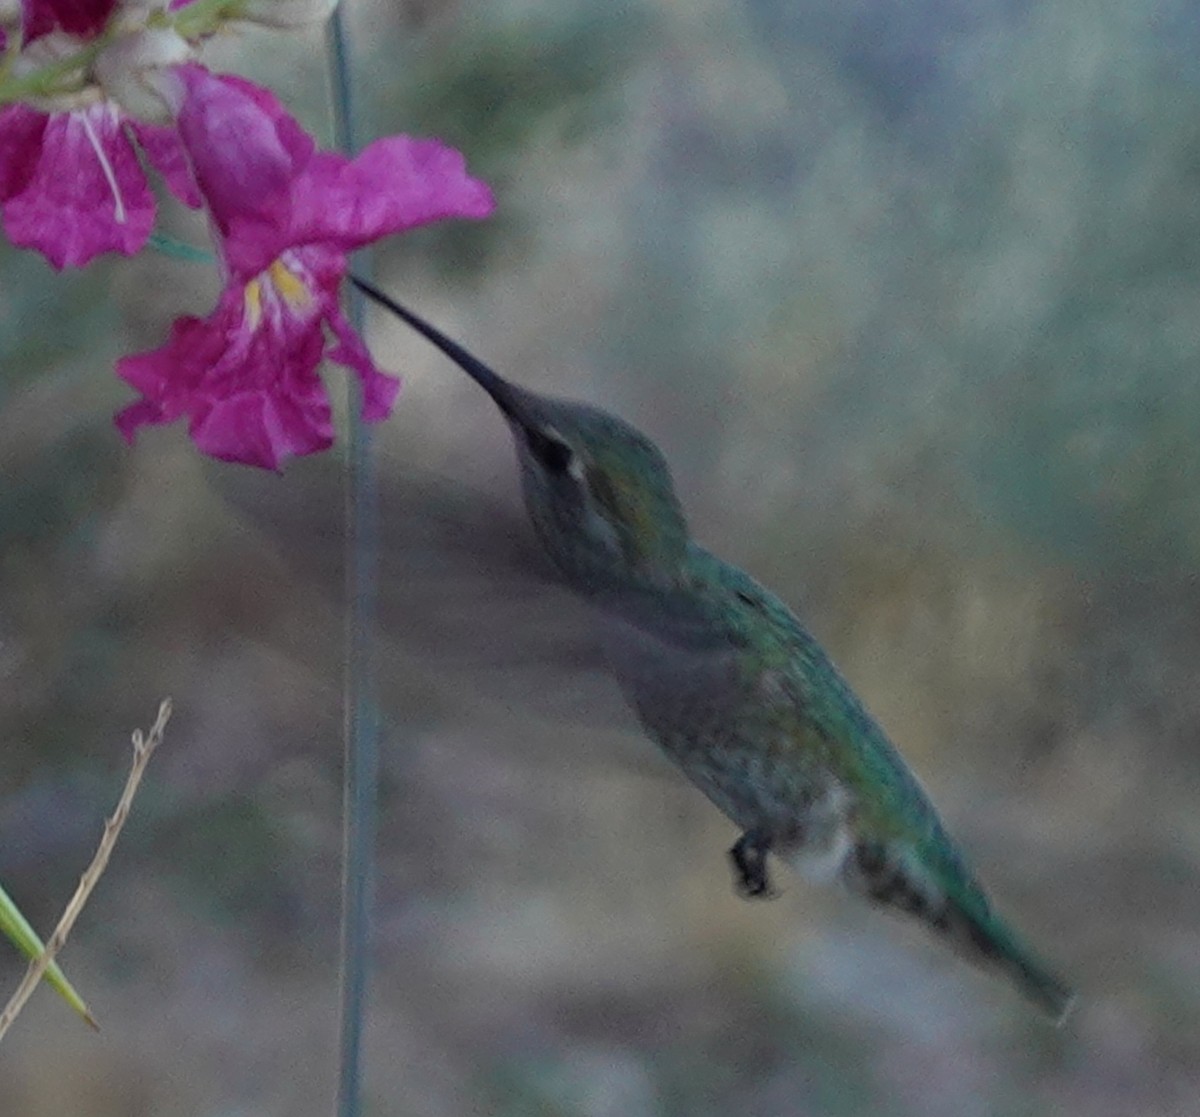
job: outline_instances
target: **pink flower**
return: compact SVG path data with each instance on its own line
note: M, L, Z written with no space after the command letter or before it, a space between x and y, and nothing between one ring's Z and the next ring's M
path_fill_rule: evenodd
M330 402L316 369L325 356L355 372L363 387L362 418L376 422L390 414L400 383L378 369L338 307L338 290L347 270L346 252L387 235L448 217L485 217L494 207L488 187L467 176L462 156L439 143L400 136L377 141L353 159L319 149L269 91L237 78L214 76L197 65L176 67L177 126L211 220L228 283L210 317L179 319L166 346L118 361L118 374L144 397L117 414L118 429L131 441L139 427L188 417L190 435L202 451L218 458L276 469L290 457L328 448L333 438ZM336 342L327 350L326 330Z
M57 269L84 265L100 253L113 250L132 256L143 248L154 225L156 206L132 140L136 137L149 159L158 167L177 196L195 206L199 199L182 156L179 140L171 129L128 120L112 102L100 101L76 111L48 114L20 104L0 108L0 211L5 231L12 243L41 251Z
M285 249L299 245L333 245L348 251L397 232L451 217L485 217L495 208L489 189L467 175L462 154L437 142L398 136L374 142L352 160L338 153L321 151L269 91L237 77L214 75L196 64L177 66L182 96L176 122L205 203L216 225L224 258L234 275L256 275Z
M5 232L15 244L40 251L56 267L81 266L107 250L133 255L144 246L154 225L156 208L137 149L161 172L173 193L193 208L201 202L176 129L138 119L157 108L161 117L170 120L145 78L188 57L192 48L171 30L155 29L119 37L96 56L91 79L104 80L63 97L62 111L47 112L19 103L0 108L0 216ZM77 0L27 0L25 19L84 30L107 17L109 6ZM133 117L104 81L139 103ZM73 39L56 35L50 57L57 57Z
M398 380L377 370L337 305L337 286L345 270L345 257L336 252L303 248L283 254L258 277L226 287L214 312L205 321L191 316L176 320L170 341L160 349L120 359L117 373L144 397L116 415L117 426L130 442L139 426L189 418L189 433L200 450L219 459L277 469L287 458L329 448L334 434L330 402L317 370L326 350L324 327L327 323L340 343L327 355L357 372L363 384L363 417L373 422L388 417L399 388Z

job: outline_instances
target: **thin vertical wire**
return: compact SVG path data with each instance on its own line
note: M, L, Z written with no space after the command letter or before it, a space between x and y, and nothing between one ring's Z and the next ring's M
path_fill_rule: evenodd
M341 1004L337 1107L337 1117L359 1117L362 1113L362 1071L366 997L370 959L370 924L374 871L379 752L379 720L375 689L374 654L378 588L378 495L369 428L361 419L361 385L350 377L350 427L346 479L346 660L344 702L344 817L340 1000ZM331 61L335 138L338 147L350 155L358 150L348 37L339 5L329 22L328 47ZM350 321L361 333L365 319L363 298L351 288L348 307ZM365 257L355 265L359 274L369 270Z

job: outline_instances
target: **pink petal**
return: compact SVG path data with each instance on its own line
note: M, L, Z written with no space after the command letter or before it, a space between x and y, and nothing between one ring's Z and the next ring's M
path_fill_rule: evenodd
M40 156L45 129L50 117L46 114L20 103L0 108L0 204L24 190L35 170Z
M180 88L177 124L201 191L221 234L226 265L242 280L256 275L289 248L323 244L343 250L361 246L390 234L449 217L485 217L495 206L488 187L468 175L460 153L438 142L399 136L375 142L352 161L337 153L320 151L270 91L238 78L214 75L195 63L173 68Z
M458 217L482 218L494 211L494 201L487 185L467 175L463 155L437 141L395 136L371 143L353 162L334 152L318 151L295 176L288 192L268 213L241 213L225 227L224 253L231 268L240 275L254 275L288 247L326 244L348 251L386 236L439 220Z
M489 187L468 175L463 154L435 140L418 139L401 135L381 139L366 147L352 162L324 151L311 160L305 174L298 176L291 193L291 233L297 242L329 239L345 249L356 248L387 235L448 218L482 218L492 214L495 204Z
M176 322L169 342L157 350L120 359L117 374L142 393L143 398L115 416L118 427L130 440L141 425L163 423L187 416L191 437L203 452L220 459L275 469L290 457L327 448L333 441L332 413L326 390L316 372L325 345L319 312L305 316L281 314L266 309L255 329L245 320L243 287L237 283L226 290L210 319L183 318Z
M185 413L188 396L203 373L204 367L215 364L225 346L225 339L206 322L193 316L184 316L174 321L169 341L159 349L120 358L117 365L118 375L153 403L154 418L144 405L136 405L138 419L121 428L130 440L138 426L151 422L160 423L173 421Z
M380 370L374 363L363 341L342 314L338 300L338 291L347 271L348 262L344 252L322 245L286 251L282 259L286 266L302 279L316 301L315 313L319 314L337 339L337 343L327 354L328 358L348 368L359 378L362 388L362 418L370 423L390 417L401 386L400 379Z
M177 130L171 127L160 126L141 121L131 121L130 125L148 159L161 176L174 196L192 208L201 208L203 201L184 148Z
M195 443L201 451L216 459L277 470L288 458L326 450L333 443L333 427L328 410L315 416L289 399L260 392L246 393L216 401L205 415L193 422L189 431Z
M225 231L236 216L255 215L268 220L290 186L298 165L306 164L316 146L270 92L243 80L212 74L197 64L184 64L173 69L184 89L177 117L178 130L192 164L195 178L219 229Z
M7 175L9 192L2 199L4 229L13 243L41 251L56 268L84 265L101 252L115 250L131 256L144 246L154 225L155 203L130 140L123 129L118 109L103 101L74 112L55 114L46 119L39 149L29 145L27 133L24 138L29 161L22 175L25 181L12 191L12 171ZM89 127L111 172L110 182L89 132Z
M401 387L400 379L381 371L374 363L361 339L335 306L328 314L328 323L340 343L328 353L330 359L349 368L358 376L362 389L361 417L368 422L382 421L390 416Z

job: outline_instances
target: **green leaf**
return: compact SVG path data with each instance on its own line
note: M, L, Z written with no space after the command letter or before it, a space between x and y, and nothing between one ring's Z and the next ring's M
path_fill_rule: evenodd
M33 929L4 889L0 885L0 929L30 960L41 954L43 945ZM45 979L88 1024L95 1027L95 1021L85 1003L69 982L57 964L53 961L45 972Z

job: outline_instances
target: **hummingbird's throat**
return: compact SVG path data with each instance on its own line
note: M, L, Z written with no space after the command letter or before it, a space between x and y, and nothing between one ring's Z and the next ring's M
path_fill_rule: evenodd
M664 573L682 558L682 546L677 546L657 514L652 501L647 498L644 489L623 486L603 470L591 466L585 469L585 483L604 520L612 530L623 559L629 571L646 577Z

